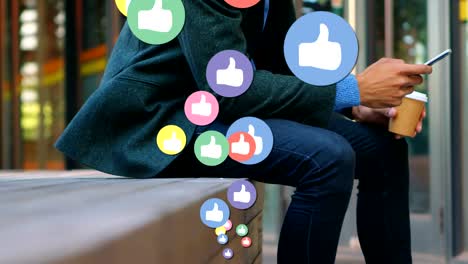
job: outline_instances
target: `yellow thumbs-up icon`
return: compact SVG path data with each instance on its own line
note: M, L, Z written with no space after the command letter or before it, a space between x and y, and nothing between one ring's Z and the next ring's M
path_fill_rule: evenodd
M132 0L115 0L116 4L117 7L120 12L125 16L127 16L128 8Z
M157 145L162 152L169 155L174 155L180 153L184 148L186 144L186 136L184 132L180 127L173 125L167 125L160 130L158 134L156 139Z

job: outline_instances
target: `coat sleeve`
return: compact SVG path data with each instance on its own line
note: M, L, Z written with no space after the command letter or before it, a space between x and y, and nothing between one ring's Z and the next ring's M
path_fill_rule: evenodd
M318 87L307 84L292 75L276 73L259 68L255 71L251 87L241 96L230 98L218 96L220 107L219 119L229 122L244 116L255 116L261 118L282 118L316 126L326 126L333 110L336 90L336 86ZM186 12L186 19L184 28L178 38L183 53L189 65L198 89L212 92L206 79L206 67L212 56L223 50L232 49L247 54L247 41L241 26L244 11L229 6L224 0L184 0L184 5ZM285 33L280 32L281 40L275 39L282 45ZM277 12L269 16L269 20L276 20ZM273 56L277 57L283 54L282 50ZM293 13L293 10L285 10L285 12ZM282 27L289 27L288 22ZM275 42L274 47L279 45ZM288 5L291 9L293 5Z

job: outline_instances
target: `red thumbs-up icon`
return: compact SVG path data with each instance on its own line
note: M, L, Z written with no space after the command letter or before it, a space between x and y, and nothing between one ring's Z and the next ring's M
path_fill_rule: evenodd
M249 134L245 132L238 132L231 135L228 139L229 144L230 148L229 155L233 160L240 162L245 161L249 159L254 155L255 151L255 139Z

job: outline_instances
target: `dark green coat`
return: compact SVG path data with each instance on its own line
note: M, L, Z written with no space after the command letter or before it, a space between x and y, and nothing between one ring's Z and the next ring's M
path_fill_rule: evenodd
M220 108L218 120L228 123L245 116L253 116L261 118L279 118L292 120L315 126L325 126L334 107L335 87L315 87L301 81L292 75L287 66L283 54L284 37L295 18L292 2L285 0L274 0L270 2L270 10L266 26L263 32L263 1L251 8L242 10L231 7L222 0L183 0L186 12L186 21L182 32L175 40L163 45L148 45L135 38L126 23L113 50L100 86L87 101L57 141L56 147L71 158L95 169L117 175L146 178L154 177L176 157L163 154L156 145L156 135L163 126L170 124L178 125L186 132L188 142L192 137L196 127L186 119L184 112L184 100L196 90L212 91L208 85L205 74L207 64L211 57L220 51L230 49L241 51L254 60L257 68L251 88L241 96L233 98L218 97ZM183 150L193 152L189 147Z

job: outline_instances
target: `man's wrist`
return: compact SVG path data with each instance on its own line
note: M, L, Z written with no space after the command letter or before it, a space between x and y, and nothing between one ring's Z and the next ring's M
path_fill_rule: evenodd
M359 90L358 83L354 75L349 75L344 79L336 84L336 88L335 109L336 111L340 111L346 108L349 108L354 106L358 106L360 103L360 94Z

